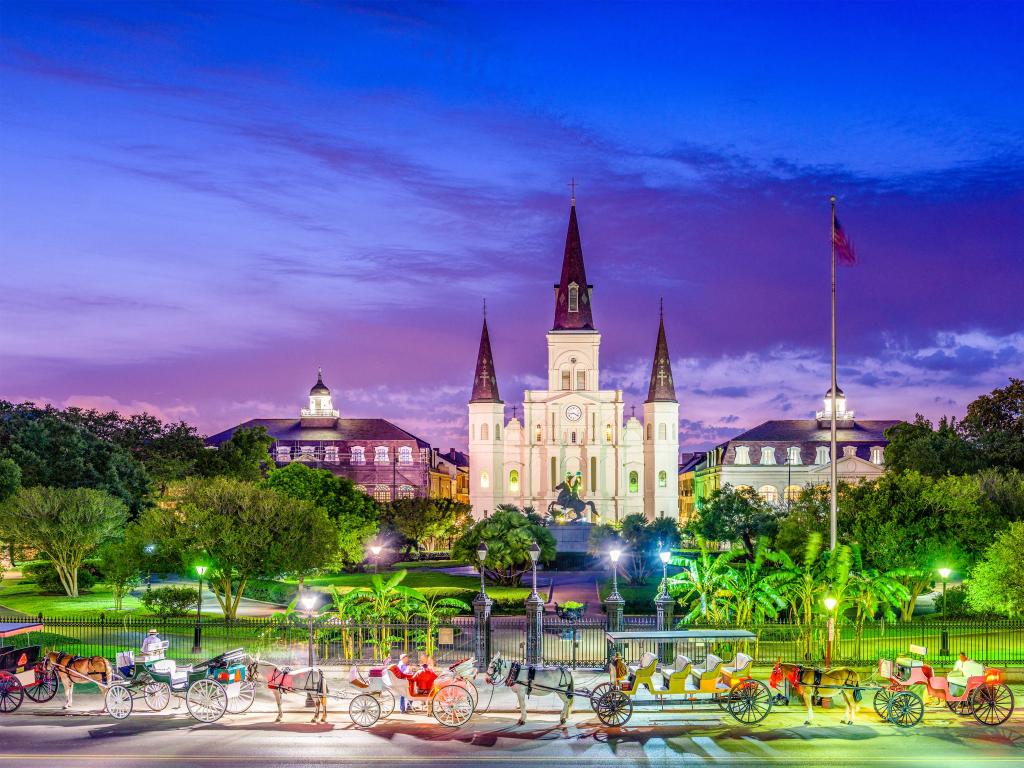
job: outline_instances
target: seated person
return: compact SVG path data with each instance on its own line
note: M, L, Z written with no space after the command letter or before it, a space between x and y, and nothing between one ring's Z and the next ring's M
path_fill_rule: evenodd
M953 668L946 678L950 694L958 697L963 695L970 678L985 674L984 665L969 659L965 653L961 651Z
M429 694L433 689L434 683L438 676L433 657L420 654L421 667L416 673L413 680L417 692L421 694Z
M413 679L414 675L407 653L401 653L398 664L392 664L387 667L389 673L398 679L408 680L410 694L413 695L415 691ZM405 714L407 706L406 698L402 695L399 701L400 711Z

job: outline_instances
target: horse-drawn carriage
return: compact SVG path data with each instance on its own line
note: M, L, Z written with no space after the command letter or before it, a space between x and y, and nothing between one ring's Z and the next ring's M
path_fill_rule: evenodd
M119 654L119 671L124 677L107 686L104 698L106 711L116 719L124 719L132 713L135 699L143 699L151 710L161 711L167 707L172 697L184 700L189 714L195 719L205 723L215 722L228 712L235 714L247 711L255 699L255 682L247 678L246 653L239 648L217 656L199 664L180 666L173 660L158 657L136 664L132 651Z
M893 659L879 659L878 675L889 684L876 691L872 705L879 716L903 726L915 725L924 717L925 705L922 696L911 688L922 686L929 697L943 703L954 713L961 716L972 716L983 725L996 726L1005 722L1014 712L1015 705L1013 692L1004 682L1003 671L972 661L963 662L960 668L943 676L935 674L933 667L926 662L926 647L911 644L907 654Z
M749 676L753 658L739 651L728 662L707 651L702 661L696 661L684 653L676 653L671 666L660 666L658 651L645 650L635 665L621 663L621 655L637 648L671 644L674 650L681 646L695 656L697 651L715 643L757 640L755 634L742 630L679 630L675 631L630 631L605 633L610 647L614 649L615 659L609 666L609 681L598 686L590 694L591 705L601 722L607 726L618 727L628 722L636 706L652 706L663 708L667 705L694 707L701 704L714 704L745 725L757 724L771 712L773 697L767 685Z
M478 701L478 694L472 680L476 673L474 658L467 658L450 666L435 679L427 690L418 690L415 678L403 679L397 676L392 665L379 668L371 668L367 677L363 676L356 667L351 668L350 683L353 687L362 691L352 698L349 705L349 714L353 723L360 727L367 728L393 713L396 699L403 698L414 705L422 704L425 710L441 724L448 727L458 727L468 721L474 712Z
M47 702L57 694L58 684L56 674L45 666L40 657L41 648L37 645L19 648L8 646L0 646L0 712L8 713L18 709L26 696L31 700L38 703Z

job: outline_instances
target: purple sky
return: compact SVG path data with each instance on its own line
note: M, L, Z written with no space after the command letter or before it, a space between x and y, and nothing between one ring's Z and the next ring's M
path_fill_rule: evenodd
M858 249L859 265L840 271L840 382L857 414L875 419L961 413L972 398L1024 372L1024 97L1024 11L1012 4L627 5L218 3L4 3L0 8L0 287L0 397L149 411L215 432L250 417L296 415L321 363L344 416L384 416L442 448L465 445L465 413L479 336L481 298L486 297L500 390L509 405L540 384L573 176L597 327L603 332L602 385L625 388L629 404L643 402L655 342L658 298L663 295L686 448L706 447L766 418L807 417L828 385L828 194L838 194L840 217Z

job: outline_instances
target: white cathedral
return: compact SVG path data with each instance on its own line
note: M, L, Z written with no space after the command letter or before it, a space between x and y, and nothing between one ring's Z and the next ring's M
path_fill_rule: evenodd
M663 320L659 324L648 394L643 406L643 422L624 414L623 390L600 389L600 334L595 327L592 308L593 286L587 282L574 202L571 207L560 280L555 287L554 327L547 333L548 361L548 388L524 391L523 422L514 417L506 423L497 384L486 319L484 319L469 412L470 496L475 518L487 517L500 503L534 507L540 514L562 515L568 499L575 508L563 517L588 522L614 522L631 513L643 513L649 518L678 516L678 410Z

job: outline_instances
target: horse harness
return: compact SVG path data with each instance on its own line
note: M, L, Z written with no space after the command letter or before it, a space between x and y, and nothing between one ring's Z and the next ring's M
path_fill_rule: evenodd
M563 666L556 667L560 674L558 686L553 687L535 683L537 667L533 665L527 666L527 677L526 681L518 679L523 666L520 662L510 662L509 672L504 681L504 686L511 687L518 685L526 685L526 696L531 696L535 684L539 690L550 692L562 692L570 701L574 695L574 686L572 674Z
M91 657L61 653L52 663L62 672L70 678L77 675L89 679L94 676L99 677L103 684L106 684L108 676L106 670L94 671L90 669L84 672L73 669L73 665L81 661L91 661Z
M802 687L809 684L813 690L812 696L819 696L819 687L844 689L852 688L855 700L860 700L860 689L858 685L859 681L856 674L853 670L847 669L844 681L840 685L831 684L821 685L824 672L821 668L815 667L809 669L800 665L793 665L793 675L790 680L794 685L796 691L799 695ZM804 677L805 672L812 672L812 682L806 681Z

